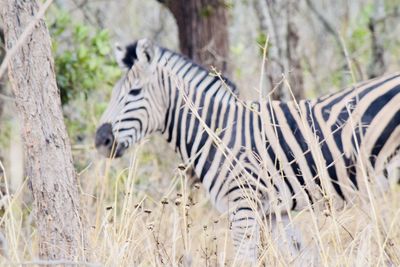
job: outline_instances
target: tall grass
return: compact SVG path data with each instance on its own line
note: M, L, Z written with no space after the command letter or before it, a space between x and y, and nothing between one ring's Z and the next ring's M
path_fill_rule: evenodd
M131 152L128 167L117 171L117 165L124 165L128 162L113 162L104 159L94 161L80 176L83 214L88 228L89 245L87 249L90 264L102 266L229 266L243 264L237 260L230 236L229 224L225 214L218 214L211 206L203 190L196 185L190 185L190 180L183 171L177 168L172 174L163 175L151 162L151 175L145 178L141 177L140 168L145 148L141 145ZM317 246L317 253L322 261L318 266L400 266L400 190L397 185L383 195L377 193L367 202L360 201L334 212L326 211L319 213L308 210L291 214L293 221L303 230L308 246ZM1 223L4 237L8 244L0 260L1 266L41 263L36 260L37 250L37 238L30 202L25 195L28 191L26 182L2 203L4 211ZM271 248L272 242L266 233L263 237L260 253L261 257L260 265L265 264L269 266L295 266L297 262L281 257L280 251ZM312 225L312 221L317 223L317 231Z

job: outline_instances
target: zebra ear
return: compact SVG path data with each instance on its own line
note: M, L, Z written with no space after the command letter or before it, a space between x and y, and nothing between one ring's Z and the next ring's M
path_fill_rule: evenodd
M122 46L118 43L115 43L114 48L114 52L116 60L119 66L123 69L128 69L128 67L124 61L125 61L126 54L127 52L126 48Z
M144 62L151 63L153 59L154 55L154 46L152 41L148 39L142 39L138 41L137 48L137 55L138 59L140 62Z

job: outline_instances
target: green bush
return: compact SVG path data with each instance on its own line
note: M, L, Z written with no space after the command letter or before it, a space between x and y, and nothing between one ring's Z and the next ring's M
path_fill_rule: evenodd
M48 17L48 22L53 44L53 53L55 60L56 77L58 86L60 91L61 99L63 105L76 98L82 96L86 98L90 91L112 85L120 75L120 71L115 62L110 56L111 52L110 40L108 31L103 29L101 30L86 25L81 22L72 22L70 15L61 9L54 8Z

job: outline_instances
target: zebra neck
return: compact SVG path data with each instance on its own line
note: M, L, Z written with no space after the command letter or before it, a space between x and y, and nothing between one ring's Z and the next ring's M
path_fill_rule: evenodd
M236 101L232 91L227 89L226 81L211 75L206 71L193 63L189 62L190 66L180 67L181 71L177 71L172 74L163 75L168 79L164 84L169 100L168 108L165 117L165 125L163 133L167 141L181 156L184 162L192 165L196 165L202 149L211 143L210 136L210 131L215 133L219 129L225 128L227 124L227 119L222 115L230 109L236 106Z

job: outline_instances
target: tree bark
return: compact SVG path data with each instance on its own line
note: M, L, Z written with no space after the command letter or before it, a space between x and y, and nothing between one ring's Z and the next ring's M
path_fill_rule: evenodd
M299 51L299 38L297 28L294 19L295 18L298 4L296 0L284 0L280 1L272 0L254 0L254 9L259 20L260 24L260 31L266 34L269 38L266 72L268 82L267 87L267 91L273 91L272 98L279 100L293 100L290 91L282 80L284 74L289 83L293 95L296 100L304 99L304 90L303 73L301 65L301 59Z
M384 41L383 37L385 33L385 4L383 0L374 0L374 10L372 15L369 21L369 28L371 35L371 42L372 58L367 70L368 78L374 78L383 75L387 68L385 60L385 56Z
M75 261L84 257L85 236L79 213L79 199L76 176L73 166L69 139L64 125L59 92L56 84L49 33L43 19L40 19L27 39L20 47L15 55L8 63L9 76L22 126L22 135L24 143L26 169L34 199L36 224L38 229L39 247L39 256L44 259L62 259ZM8 51L14 46L24 30L34 19L39 7L37 0L0 0L1 6L1 13L4 23L6 50Z
M301 63L301 58L299 48L299 40L298 29L295 22L294 18L298 8L298 0L288 0L286 10L287 16L287 20L286 39L287 45L288 77L288 81L291 87L293 97L297 100L303 99L305 96L304 86L303 71Z
M350 80L351 77L350 72L351 74L350 66L349 66L347 56L338 31L336 30L334 25L330 23L324 15L324 12L320 11L315 4L313 0L306 0L306 3L309 9L315 16L324 28L325 28L326 32L330 34L334 39L338 49L343 59L342 76L342 87L348 86L349 83L353 81Z
M5 55L4 40L4 32L2 28L0 26L0 66L2 63ZM2 94L4 93L5 81L5 77L0 77L0 94ZM1 118L3 113L4 107L4 101L0 96L0 118ZM3 161L3 149L5 148L0 148L0 160ZM1 194L4 192L3 187L2 185L0 188L0 198L5 194ZM0 177L2 177L4 175L3 170L0 170ZM1 123L0 122L0 126L1 127ZM0 127L0 131L1 131L1 129Z
M174 16L178 26L180 46L181 52L198 63L208 66L213 66L224 74L229 76L231 70L228 63L229 51L229 39L227 23L227 8L223 1L219 0L157 0L166 5Z
M1 27L0 30L0 65L2 64L5 54L5 50L4 31ZM0 93L1 95L4 91L5 83L5 77L0 77ZM3 112L4 102L2 98L0 98L0 117L1 117ZM4 74L3 76L5 76Z

